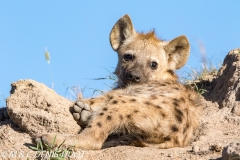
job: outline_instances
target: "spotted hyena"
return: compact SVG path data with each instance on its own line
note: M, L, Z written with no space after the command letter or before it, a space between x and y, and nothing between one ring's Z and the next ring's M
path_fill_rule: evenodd
M73 109L73 115L75 119L84 129L77 135L64 135L52 133L38 135L34 138L35 142L43 141L46 144L51 145L56 134L56 146L66 140L64 145L75 145L76 148L85 149L99 149L103 148L109 135L118 134L118 139L120 144L127 140L129 145L141 147L155 147L160 148L183 147L189 144L191 138L198 125L198 120L201 109L201 104L198 95L189 88L179 83L174 70L181 68L186 62L188 58L190 48L188 40L185 36L180 36L168 42L161 40L155 36L154 32L144 33L139 33L135 31L129 16L125 15L117 21L110 34L110 42L112 47L118 54L118 62L115 73L118 78L118 86L114 89L105 94L95 98L77 101Z

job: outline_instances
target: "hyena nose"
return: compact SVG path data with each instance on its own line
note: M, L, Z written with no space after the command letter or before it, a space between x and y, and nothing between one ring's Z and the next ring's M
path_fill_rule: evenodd
M135 82L140 82L141 81L141 77L140 72L136 71L132 71L128 72L127 76L128 80Z

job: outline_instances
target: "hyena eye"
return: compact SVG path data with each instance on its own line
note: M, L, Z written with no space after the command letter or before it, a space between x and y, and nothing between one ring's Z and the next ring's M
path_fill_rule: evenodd
M133 60L133 56L130 54L125 54L124 56L124 60L127 61Z
M156 70L158 66L157 62L151 62L151 69L155 70L155 68Z

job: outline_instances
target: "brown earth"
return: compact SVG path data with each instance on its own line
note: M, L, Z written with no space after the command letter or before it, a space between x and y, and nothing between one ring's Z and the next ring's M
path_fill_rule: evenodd
M205 100L205 107L201 119L201 124L193 141L188 147L182 148L161 149L151 148L145 148L125 146L114 147L95 151L76 151L76 158L71 159L87 159L85 160L98 159L163 159L229 159L229 153L234 152L238 157L240 151L233 149L239 148L240 134L240 48L229 52L224 61L222 68L220 69L216 78L204 80L200 81L197 85L209 90L203 96ZM11 96L7 100L7 106L10 119L4 121L0 121L0 159L27 159L27 154L31 160L36 153L27 147L32 144L30 135L38 133L49 132L56 132L74 134L78 133L80 129L72 117L69 111L73 103L66 99L58 95L52 90L40 83L30 80L21 80L12 84ZM223 149L232 142L236 145L231 145L222 152ZM224 158L221 157L223 152Z

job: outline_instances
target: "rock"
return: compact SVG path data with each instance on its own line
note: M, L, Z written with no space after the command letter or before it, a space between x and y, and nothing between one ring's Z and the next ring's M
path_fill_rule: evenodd
M215 152L221 152L222 150L222 145L220 144L212 144L214 145L210 145L209 150Z
M232 159L236 160L240 160L240 143L238 142L233 142L228 145L229 146L224 147L222 154L222 160L234 160Z
M13 121L16 124L24 131L32 135L40 133L52 132L56 132L70 134L77 134L80 130L80 126L76 122L70 112L71 105L72 107L74 103L60 96L54 91L43 84L37 82L32 80L20 80L11 84L12 88L10 92L11 94L7 101L7 110L10 117Z
M211 94L212 100L218 102L220 108L226 107L231 108L232 113L236 115L240 116L240 48L232 50L231 50L225 58L223 64L218 73L217 77L215 81L216 85Z
M198 147L200 146L194 145L192 147L192 152L196 152L194 153L199 152L200 148Z

